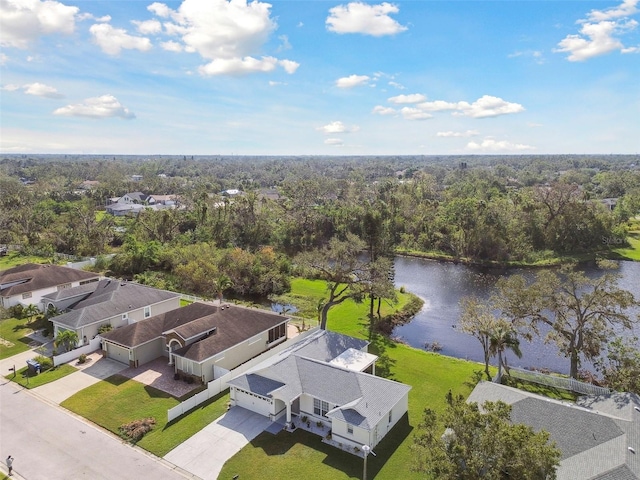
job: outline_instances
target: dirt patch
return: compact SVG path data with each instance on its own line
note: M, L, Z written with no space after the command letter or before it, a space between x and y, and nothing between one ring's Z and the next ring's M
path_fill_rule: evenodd
M5 339L0 337L0 346L2 346L8 348L9 348L15 345L11 342Z

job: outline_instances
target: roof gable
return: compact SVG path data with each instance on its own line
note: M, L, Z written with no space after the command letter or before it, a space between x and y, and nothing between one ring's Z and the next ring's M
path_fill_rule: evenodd
M99 275L91 272L55 265L34 264L30 263L5 270L0 273L0 295L7 297L15 295L82 281L88 281L94 279L98 279ZM2 285L6 285L3 289Z

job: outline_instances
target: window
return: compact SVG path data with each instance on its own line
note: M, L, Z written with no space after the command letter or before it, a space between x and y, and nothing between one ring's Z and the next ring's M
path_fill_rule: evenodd
M122 319L123 321L128 320L128 313L124 313L123 315L122 313Z
M314 414L317 416L322 416L326 417L326 415L329 410L329 405L327 402L314 398Z
M26 292L22 294L22 298L24 299L31 298L32 296L32 292Z
M286 324L284 323L282 324L277 326L269 330L268 335L269 333L268 343L272 343L286 336Z
M347 424L347 433L349 434L353 434L353 425Z
M151 307L149 306L145 306L144 309L144 318L147 318L151 316Z
M388 418L388 423L391 423L392 421L392 411L389 411Z

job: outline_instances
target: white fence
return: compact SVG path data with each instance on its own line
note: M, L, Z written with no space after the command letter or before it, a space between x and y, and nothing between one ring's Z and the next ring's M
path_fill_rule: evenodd
M597 386L579 381L572 378L555 376L544 374L539 372L510 367L508 372L512 377L527 381L552 387L559 388L581 394L590 395L604 395L609 394L613 391L607 388Z
M228 387L228 381L244 373L248 370L286 349L299 342L308 336L318 331L318 327L303 332L299 335L280 344L239 366L233 370L219 378L211 381L207 384L207 389L182 402L178 405L168 410L168 421L170 422L185 413L211 398L217 395Z
M89 341L89 344L84 346L56 356L53 356L53 360L54 366L58 366L62 364L67 363L78 358L83 354L88 354L98 349L101 343L101 337L97 336L97 337Z

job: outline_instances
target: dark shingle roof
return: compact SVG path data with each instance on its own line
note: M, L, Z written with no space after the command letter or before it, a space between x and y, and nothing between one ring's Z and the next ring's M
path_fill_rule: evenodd
M164 301L173 298L179 297L178 294L133 283L120 282L116 280L105 279L97 283L94 291L85 298L71 307L69 312L53 318L53 323L74 329L84 326L94 324L109 318Z
M56 265L43 265L31 263L11 268L0 272L0 285L21 282L5 288L0 288L0 295L5 297L71 283L99 278L98 274Z
M588 480L638 480L639 477L633 474L627 465L623 465L619 467L609 471L597 476L593 477Z
M217 311L217 307L202 303L196 302L189 305L163 313L111 331L100 335L104 338L112 342L131 348L145 343L156 338L162 337L164 332L204 317L210 316Z
M231 347L249 339L284 322L288 321L287 317L265 311L247 308L234 305L224 309L215 314L210 325L217 327L215 334L177 350L172 354L197 362L201 362Z

